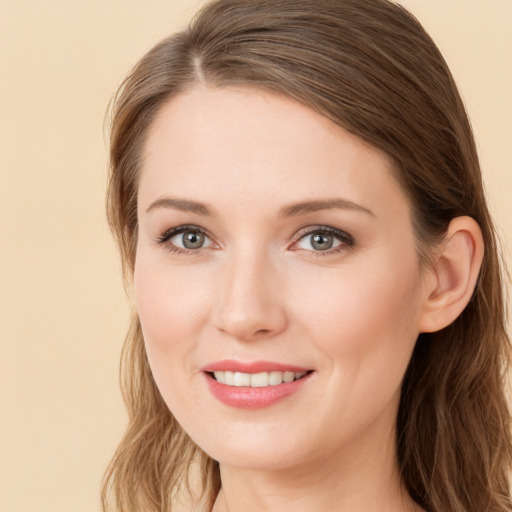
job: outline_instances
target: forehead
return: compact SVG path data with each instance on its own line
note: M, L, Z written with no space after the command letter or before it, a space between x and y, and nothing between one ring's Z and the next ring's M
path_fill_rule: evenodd
M255 201L277 204L302 198L314 199L341 194L356 202L375 201L392 204L397 198L405 199L394 177L390 158L384 153L307 107L287 97L263 90L245 87L233 88L216 88L199 86L173 98L161 108L149 129L143 155L140 180L139 200L145 203L159 194L169 193L195 197L200 200L217 199Z

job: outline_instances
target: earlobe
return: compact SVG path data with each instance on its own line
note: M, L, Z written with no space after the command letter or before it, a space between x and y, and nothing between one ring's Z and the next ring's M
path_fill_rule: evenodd
M424 306L420 319L419 332L434 332L442 329L452 323L462 312L472 297L477 281L483 258L484 250L483 239L479 225L473 218L462 216L453 219L450 223L444 240L435 255L435 264L429 271L425 293Z

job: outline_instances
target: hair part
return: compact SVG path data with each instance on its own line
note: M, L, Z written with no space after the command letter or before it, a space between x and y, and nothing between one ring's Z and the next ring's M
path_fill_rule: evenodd
M485 245L485 255L478 283L469 305L452 325L436 333L420 335L404 380L397 422L397 452L403 482L411 497L428 512L511 511L508 477L512 456L509 413L504 393L504 382L509 356L503 279L496 233L486 204L475 143L466 111L448 67L434 43L416 19L401 6L386 0L219 0L207 5L187 29L160 42L141 59L123 84L112 104L110 171L107 205L109 222L120 249L126 283L133 276L137 239L137 188L148 127L164 104L193 85L258 87L287 96L315 110L389 155L394 163L395 175L410 201L420 260L428 265L432 248L442 240L452 218L467 214L479 223ZM166 406L151 375L138 317L135 312L124 350L121 372L124 397L129 413L129 426L105 477L102 499L106 511L110 489L116 511L170 511L174 492L187 485L191 464L199 463L205 509L210 510L220 486L218 466L187 437Z

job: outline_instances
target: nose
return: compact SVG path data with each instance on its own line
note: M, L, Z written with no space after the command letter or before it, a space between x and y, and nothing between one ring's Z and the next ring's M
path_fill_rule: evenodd
M226 271L222 273L222 282L219 286L219 295L214 317L216 326L220 331L240 341L249 341L273 337L280 333L286 328L287 318L285 306L279 286L278 271L267 258L246 254L238 257L226 263Z

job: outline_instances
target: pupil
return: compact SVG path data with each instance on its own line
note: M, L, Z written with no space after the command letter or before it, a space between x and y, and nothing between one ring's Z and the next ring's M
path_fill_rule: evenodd
M189 232L184 233L183 240L183 245L188 249L194 249L198 248L202 246L204 242L204 235L199 232Z
M333 236L331 235L326 235L318 234L318 233L312 236L312 246L316 249L322 250L326 250L332 247L333 243Z

